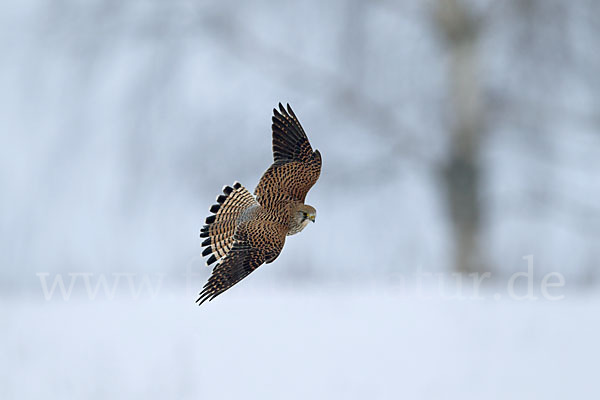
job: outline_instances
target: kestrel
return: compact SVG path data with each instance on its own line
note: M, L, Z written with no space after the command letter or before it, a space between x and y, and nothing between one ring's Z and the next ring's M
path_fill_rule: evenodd
M238 182L223 188L223 193L217 197L217 203L210 208L212 215L206 218L206 224L201 230L200 237L205 239L201 244L205 248L202 255L208 256L207 265L215 264L212 274L203 288L197 301L200 306L206 299L210 301L240 281L264 263L271 263L277 258L283 248L286 237L300 232L311 222L315 222L316 210L312 206L304 204L306 194L319 178L321 167L321 155L318 150L313 151L305 132L288 103L286 110L279 102L279 111L273 108L272 127L272 144L274 161L261 178L253 195Z

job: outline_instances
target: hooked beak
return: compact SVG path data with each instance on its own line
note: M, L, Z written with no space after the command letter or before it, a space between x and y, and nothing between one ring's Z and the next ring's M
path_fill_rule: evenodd
M315 215L310 215L309 218L314 224L315 221Z

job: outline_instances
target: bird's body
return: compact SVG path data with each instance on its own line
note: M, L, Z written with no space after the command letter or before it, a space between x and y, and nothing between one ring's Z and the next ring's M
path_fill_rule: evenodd
M201 292L198 301L200 305L207 300L211 300L234 285L264 263L269 263L275 260L282 250L286 236L296 234L306 227L310 221L315 222L316 209L304 203L307 192L319 178L321 167L321 156L318 150L313 151L304 131L289 105L286 111L280 103L279 110L273 109L273 148L274 162L265 172L255 190L254 196L237 181L232 187L227 186L223 188L223 194L217 197L217 203L209 209L215 214L208 217L200 235L205 239L202 244L205 248L202 255L208 256L207 265L217 262L211 276Z

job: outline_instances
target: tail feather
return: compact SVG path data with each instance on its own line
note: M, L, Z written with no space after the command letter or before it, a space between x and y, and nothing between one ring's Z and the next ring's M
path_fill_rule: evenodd
M206 239L201 243L204 248L202 256L210 256L207 261L207 266L224 257L233 245L235 231L238 221L239 216L249 207L258 204L252 194L244 187L239 182L235 182L233 186L225 186L223 189L223 194L217 197L217 204L212 205L210 210L213 214L206 218L206 223L200 232L200 237Z

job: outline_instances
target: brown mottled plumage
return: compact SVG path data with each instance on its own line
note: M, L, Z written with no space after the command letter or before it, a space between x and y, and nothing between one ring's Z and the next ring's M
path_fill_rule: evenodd
M321 165L321 156L318 150L313 151L306 134L288 103L287 110L279 103L279 110L273 109L272 138L274 162L263 175L255 190L254 196L238 182L223 188L223 194L217 197L217 203L209 209L213 214L206 219L206 225L201 229L200 237L206 238L202 244L205 248L202 254L208 256L207 265L217 262L197 301L200 305L207 300L211 300L234 285L264 263L269 263L275 260L283 248L286 235L292 235L301 231L310 221L315 222L316 211L313 207L304 204L305 197L320 175Z

